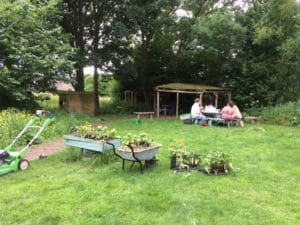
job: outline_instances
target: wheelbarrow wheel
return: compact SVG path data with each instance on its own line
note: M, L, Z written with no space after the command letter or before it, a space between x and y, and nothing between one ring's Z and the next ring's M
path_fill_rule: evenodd
M25 159L22 159L19 163L19 170L23 170L22 171L27 169L29 166L29 161Z

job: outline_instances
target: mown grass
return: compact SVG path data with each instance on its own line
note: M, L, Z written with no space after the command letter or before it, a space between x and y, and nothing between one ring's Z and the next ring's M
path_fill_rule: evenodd
M86 162L80 160L78 148L67 148L59 153L44 160L33 161L30 168L23 172L13 173L0 177L0 224L192 224L278 224L282 225L299 224L299 159L300 133L298 127L291 127L264 125L247 125L243 128L204 127L193 125L183 125L178 119L164 119L142 120L141 124L135 124L132 118L110 119L106 117L105 122L110 122L109 127L116 127L121 136L128 132L138 132L143 131L151 134L156 142L161 142L163 146L158 154L159 162L157 167L147 171L142 176L137 165L132 170L128 170L129 164L123 172L120 160L116 159L109 164L100 159ZM190 151L205 153L214 150L226 151L233 159L233 164L240 171L224 176L206 176L196 171L180 173L175 173L169 169L169 157L168 146L175 138L179 138L184 140Z

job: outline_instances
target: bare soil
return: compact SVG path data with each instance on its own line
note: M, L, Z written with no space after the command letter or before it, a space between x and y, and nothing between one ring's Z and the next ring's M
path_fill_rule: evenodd
M63 138L60 138L58 139L44 143L37 145L33 145L29 151L25 156L25 159L29 160L33 160L38 159L45 158L52 154L56 153L56 152L61 150L65 147Z

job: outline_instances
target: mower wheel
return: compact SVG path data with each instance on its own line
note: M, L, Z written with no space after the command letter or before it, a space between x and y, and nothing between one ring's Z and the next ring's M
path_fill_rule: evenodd
M22 159L19 163L19 170L23 170L22 171L27 169L29 166L29 161L25 159Z

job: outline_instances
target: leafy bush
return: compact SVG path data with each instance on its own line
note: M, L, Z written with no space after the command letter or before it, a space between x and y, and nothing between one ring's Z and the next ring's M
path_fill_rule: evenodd
M99 95L102 96L108 96L110 91L110 85L113 79L112 75L102 74L100 80L99 78L98 85ZM93 91L93 75L88 75L86 76L85 77L85 91Z
M28 112L20 111L16 109L10 108L11 109L4 110L0 112L0 134L1 148L7 147L23 128L29 120L30 120L31 116Z
M26 111L22 111L12 108L0 111L0 142L1 140L0 148L4 148L8 146L12 141L20 132L24 128L27 123L34 115ZM87 116L79 114L62 111L57 110L53 114L56 119L54 123L51 127L45 129L42 133L39 139L42 141L43 140L56 138L64 134L69 133L70 128L75 126L83 121L88 121L92 119ZM32 138L35 132L26 132L23 137L16 145L24 145L25 141Z
M269 107L263 108L262 112L261 113L262 120L267 123L281 125L285 125L296 126L300 124L300 100L297 102L291 102L273 107Z
M153 110L151 107L142 103L130 104L132 103L126 103L125 101L113 99L112 98L108 99L103 99L102 97L100 108L100 113L103 114L118 114L116 113L123 114L131 114L136 111L146 111Z

